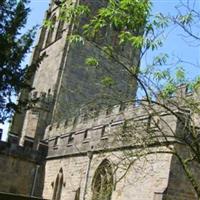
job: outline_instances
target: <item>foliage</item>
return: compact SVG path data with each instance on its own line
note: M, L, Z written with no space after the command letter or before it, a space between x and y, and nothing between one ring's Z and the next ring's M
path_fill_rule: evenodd
M17 96L20 90L24 88L30 88L26 79L31 77L28 75L25 76L28 66L23 69L22 63L28 52L29 54L30 46L32 45L35 34L35 27L27 32L23 34L20 32L24 27L26 23L28 14L31 10L27 7L29 0L20 0L18 4L16 0L1 0L0 3L0 59L0 120L1 123L5 121L9 117L10 117L14 110L17 110L18 108L14 102L15 96ZM29 69L29 73L33 70L36 66Z
M98 60L93 57L88 57L90 58L87 58L85 62L86 62L87 65L92 66L93 66L97 67L99 65Z

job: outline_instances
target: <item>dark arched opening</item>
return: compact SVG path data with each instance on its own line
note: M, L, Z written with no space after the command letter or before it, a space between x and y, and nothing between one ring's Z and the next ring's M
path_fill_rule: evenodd
M63 31L65 22L64 19L61 18L59 21L59 23L56 36L56 40L60 39L62 36Z
M51 24L49 28L46 42L46 46L50 45L53 41L53 36L55 28L56 20L56 16L53 16L51 19Z
M61 199L61 195L63 183L63 172L62 168L61 168L56 178L56 180L54 186L54 190L52 200L59 200Z

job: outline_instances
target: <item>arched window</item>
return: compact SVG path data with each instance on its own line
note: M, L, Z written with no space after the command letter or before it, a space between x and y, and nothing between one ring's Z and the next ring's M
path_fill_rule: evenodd
M112 191L113 185L113 176L111 163L107 160L104 160L99 166L96 171L93 180L92 185L92 189L93 193L92 200L111 200Z
M56 36L56 40L62 37L63 27L64 29L64 23L65 23L64 19L61 19L60 18L59 23Z
M61 199L61 195L63 183L63 172L62 168L61 168L56 178L56 180L54 186L54 190L52 200L59 200Z
M51 26L49 28L46 42L46 46L47 46L53 42L53 36L55 28L56 20L56 16L53 16L51 19Z

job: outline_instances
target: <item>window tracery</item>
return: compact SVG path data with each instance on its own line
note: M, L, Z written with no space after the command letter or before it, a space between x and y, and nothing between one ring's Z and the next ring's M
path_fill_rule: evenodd
M112 191L113 185L113 176L111 163L106 159L100 164L95 173L95 174L92 185L93 193L92 200L111 200Z

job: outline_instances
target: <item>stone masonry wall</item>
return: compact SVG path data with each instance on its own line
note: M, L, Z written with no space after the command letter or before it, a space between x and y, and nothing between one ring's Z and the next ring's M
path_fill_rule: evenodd
M20 147L15 144L11 144L4 142L0 142L0 192L14 194L19 195L34 196L41 197L43 188L43 167L44 163L42 162L43 158L40 154L29 149L24 148ZM36 171L37 168L37 173ZM34 183L35 180L35 185Z
M49 147L48 158L53 158L57 156L70 155L84 153L91 150L94 151L100 151L118 149L125 149L129 147L134 147L137 143L135 136L139 130L142 134L148 134L145 132L145 127L154 128L154 121L150 120L148 111L143 106L135 107L131 104L121 108L121 106L115 106L110 110L103 110L99 113L86 113L70 120L62 121L59 123L55 123L47 127L44 139L49 142ZM168 131L169 134L173 134L176 130L177 123L177 119L169 114L163 114L162 118L165 119L165 123L162 127L163 131ZM133 123L132 126L137 126L133 131L132 136L128 140L124 140L122 132L124 123L128 121ZM142 127L141 131L137 127ZM165 125L169 124L170 126Z
M11 156L1 155L0 160L0 169L1 167L0 174L0 184L1 192L13 193L30 195L32 187L34 174L35 170L35 164L31 162L27 162L23 160L21 160Z
M61 81L60 89L55 106L54 111L53 121L55 122L59 120L69 118L78 115L82 107L95 108L102 107L102 105L115 105L124 100L132 99L136 92L136 80L131 80L135 83L131 85L129 81L130 79L129 74L116 62L111 59L106 58L104 54L90 42L85 42L85 45L79 44L75 44L70 46L69 52L67 56L67 60ZM101 80L107 76L111 76L115 84L111 89L107 89L101 84ZM97 70L93 67L90 67L85 64L87 58L92 57L96 57L100 65Z
M114 30L102 30L99 41L94 40L96 39L85 40L84 43L68 44L68 50L65 56L65 61L63 64L64 67L60 79L60 83L58 87L58 91L53 116L53 122L63 119L69 118L78 115L82 107L93 108L100 108L106 105L114 105L119 104L119 102L134 98L136 92L137 84L136 80L117 62L112 58L111 58L103 52L102 48L107 45L112 45L117 52L115 52L117 59L118 60L128 66L138 66L139 51L135 50L133 53L133 49L127 46L123 48L123 46L117 46L116 40L118 39ZM108 1L96 0L97 1L89 0L81 0L76 2L81 4L85 4L89 6L94 14L98 9L106 5ZM83 17L78 24L74 24L72 30L72 34L82 34L82 25L87 23L88 19ZM90 67L86 65L86 58L94 57L98 60L99 66L97 67ZM114 83L111 89L105 87L101 82L105 77L111 77ZM126 56L121 56L119 55L126 54ZM124 49L123 52L119 49Z
M167 186L170 166L171 156L169 155L153 155L140 160L136 161L135 165L132 166L124 177L116 186L113 191L112 196L112 200L127 200L131 199L138 200L154 200L155 194L157 192L163 192ZM77 156L75 157L67 157L59 158L47 161L46 168L45 172L47 175L45 179L44 192L44 198L51 199L53 192L53 184L55 181L57 174L61 168L63 169L64 179L64 183L62 191L61 200L71 200L75 199L75 193L80 186L81 192L81 199L83 199L85 189L86 185L86 175L89 159L87 156ZM91 162L91 166L89 170L89 177L85 194L86 200L90 200L92 197L92 183L94 175L96 170L100 164L105 158L109 160L112 164L113 168L113 173L117 166L119 169L114 174L114 180L118 181L121 176L123 176L126 171L121 168L126 166L118 163L123 161L119 158L123 158L124 154L120 151L115 152L98 154L94 154Z
M170 171L169 182L167 190L165 191L164 200L197 200L194 190L192 187L191 183L185 173L177 158L174 156L171 164ZM200 167L194 164L195 165L191 166L191 169L193 169L195 173L194 172L195 177L198 182L199 185L200 183L199 179L200 177L200 176L198 172ZM182 149L183 153L185 150L186 149Z

